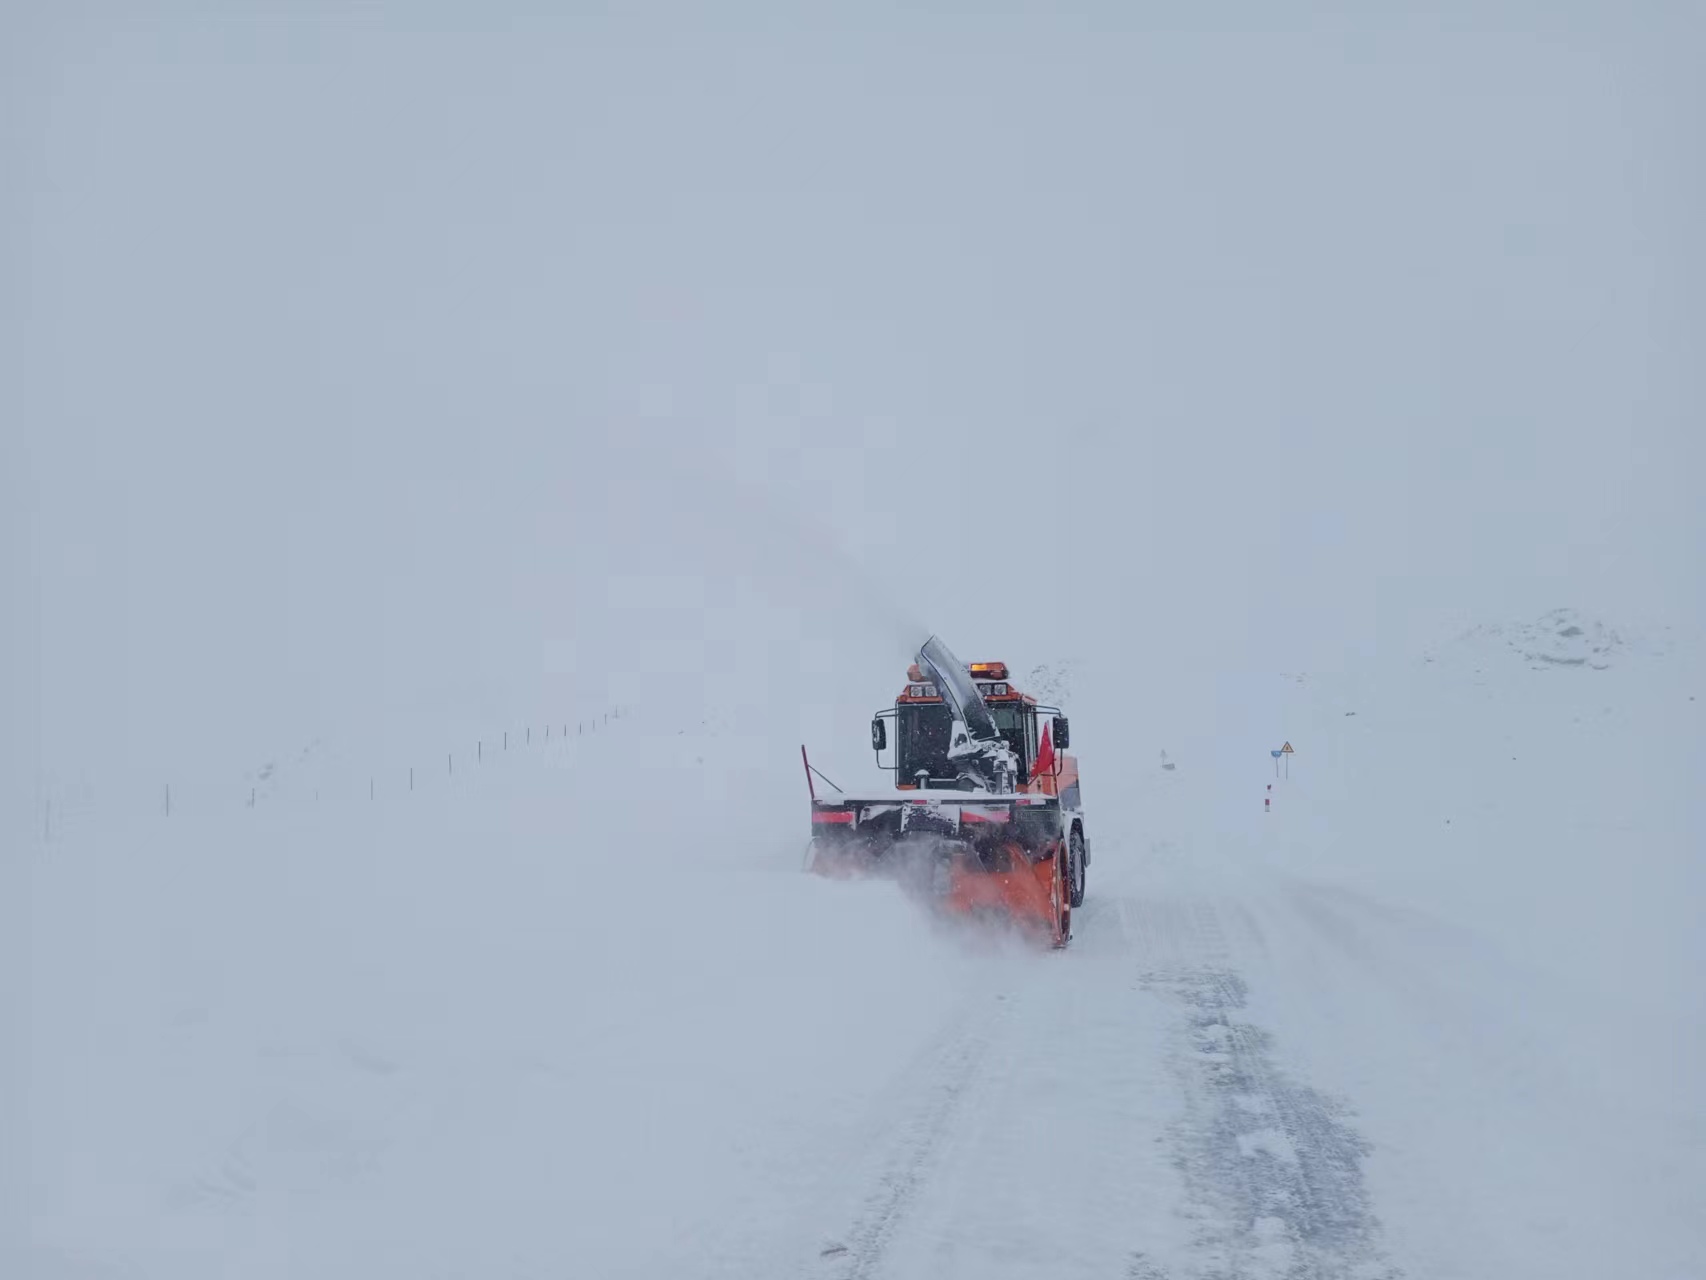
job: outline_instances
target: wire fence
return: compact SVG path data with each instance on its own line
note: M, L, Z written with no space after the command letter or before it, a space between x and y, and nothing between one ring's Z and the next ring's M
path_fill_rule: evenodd
M404 799L419 792L440 791L463 776L499 767L521 755L568 751L573 744L611 732L633 714L630 706L614 705L589 717L542 720L443 750L421 751L415 759L378 767L359 767L319 742L244 773L219 779L65 781L41 785L38 799L39 839L48 845L95 827L109 828L147 819L170 821L237 812L294 809L337 803L378 803Z

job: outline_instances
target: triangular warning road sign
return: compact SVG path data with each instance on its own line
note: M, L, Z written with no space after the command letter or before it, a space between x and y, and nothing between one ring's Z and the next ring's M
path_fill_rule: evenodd
M1281 749L1282 754L1290 754L1295 753L1293 748L1288 740Z

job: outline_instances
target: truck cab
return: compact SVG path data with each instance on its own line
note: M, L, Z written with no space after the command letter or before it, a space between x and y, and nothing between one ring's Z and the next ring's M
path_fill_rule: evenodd
M1055 800L1071 848L1070 871L1073 906L1081 904L1090 851L1083 818L1077 759L1070 752L1069 719L1056 707L1043 705L1013 684L1006 662L965 663L965 672L1000 736L1017 762L1014 792ZM957 724L956 705L967 698L950 699L915 661L892 708L879 712L872 722L872 742L880 767L894 772L897 791L974 791L982 788L951 754ZM893 721L894 741L891 751L886 727Z

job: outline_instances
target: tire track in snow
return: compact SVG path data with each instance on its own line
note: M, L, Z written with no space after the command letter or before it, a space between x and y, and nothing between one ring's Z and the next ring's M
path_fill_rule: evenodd
M1272 1036L1237 1016L1247 1003L1247 984L1233 967L1219 912L1210 900L1148 902L1142 909L1154 931L1142 951L1155 968L1144 974L1143 985L1183 1005L1186 1015L1172 1063L1185 1099L1186 1115L1174 1132L1174 1163L1185 1179L1189 1212L1199 1220L1191 1276L1207 1280L1395 1280L1401 1274L1387 1262L1379 1246L1379 1228L1361 1170L1370 1146L1347 1122L1345 1106L1285 1076L1272 1062ZM1134 1276L1161 1273L1134 1269Z
M851 1226L819 1251L826 1268L822 1274L835 1280L868 1280L879 1273L889 1247L912 1205L935 1172L944 1139L953 1132L967 1096L981 1084L980 1068L987 1069L995 1059L990 1050L1014 1000L1009 992L993 995L989 1009L948 1034L928 1060L922 1099L900 1127Z

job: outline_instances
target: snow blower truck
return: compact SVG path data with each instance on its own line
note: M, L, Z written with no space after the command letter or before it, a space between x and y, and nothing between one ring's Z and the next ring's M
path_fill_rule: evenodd
M934 635L922 646L893 707L879 712L870 725L878 766L896 774L893 791L870 794L818 794L804 746L801 751L812 801L808 870L829 877L889 875L951 914L1003 918L1045 935L1056 949L1071 938L1071 911L1083 902L1090 849L1082 813L1078 771L1065 714L1016 689L1003 662L962 663Z

